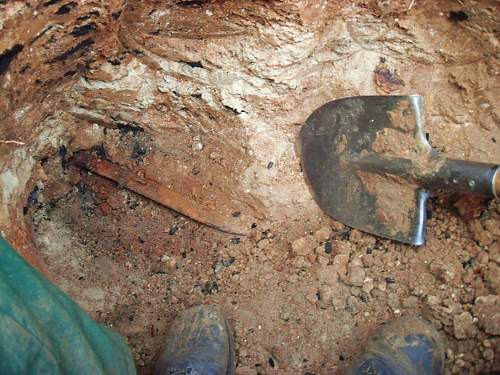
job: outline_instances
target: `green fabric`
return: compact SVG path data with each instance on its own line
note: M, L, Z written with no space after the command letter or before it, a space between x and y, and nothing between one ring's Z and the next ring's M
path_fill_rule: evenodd
M0 374L132 374L136 373L131 352L121 337L110 329L93 321L84 311L63 292L27 263L0 236Z

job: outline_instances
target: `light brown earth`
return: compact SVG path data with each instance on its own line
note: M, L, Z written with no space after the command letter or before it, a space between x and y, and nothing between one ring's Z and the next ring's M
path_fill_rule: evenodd
M427 245L415 248L360 233L326 217L314 203L303 178L294 146L299 129L313 109L335 98L365 94L422 94L425 99L426 128L433 146L450 157L500 163L499 4L494 1L161 1L31 1L0 1L0 228L2 235L96 319L111 326L125 336L132 347L139 373L150 373L168 325L177 312L199 303L218 305L235 327L239 374L341 374L377 326L395 317L416 313L425 316L446 337L446 373L477 374L500 371L500 203L462 199L454 206L459 197L443 196L430 201ZM196 222L126 189L126 177L165 188L169 197L182 196ZM74 154L87 149L121 169L114 182L84 171L72 163ZM215 219L222 219L226 232L199 223ZM243 228L244 235L229 234Z

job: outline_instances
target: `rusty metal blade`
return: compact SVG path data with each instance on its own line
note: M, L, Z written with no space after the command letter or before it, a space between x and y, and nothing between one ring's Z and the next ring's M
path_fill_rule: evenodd
M89 152L82 151L74 155L72 162L79 167L83 168L96 174L116 182L120 185L132 191L156 202L198 222L230 234L245 235L249 233L250 224L245 222L240 222L230 215L225 216L215 209L207 209L187 198L183 195L168 187L152 178L145 176L143 172L130 170L126 167L105 159L102 159Z

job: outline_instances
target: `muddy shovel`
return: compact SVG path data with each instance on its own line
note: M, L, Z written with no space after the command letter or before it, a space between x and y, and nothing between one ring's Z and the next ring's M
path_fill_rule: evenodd
M414 245L422 245L425 239L426 203L430 193L437 191L458 192L498 198L500 194L500 169L498 165L469 161L448 159L430 146L423 128L423 102L419 95L407 96L362 96L335 100L320 107L308 118L300 133L300 144L303 169L314 198L322 209L333 218L347 225L369 233Z

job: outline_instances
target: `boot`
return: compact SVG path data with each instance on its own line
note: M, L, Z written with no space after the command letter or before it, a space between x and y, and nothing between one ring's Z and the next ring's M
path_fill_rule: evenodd
M430 324L417 317L405 317L396 320L380 328L370 340L367 347L347 373L351 375L415 375L419 374L434 375L440 375L444 373L444 347L441 336Z
M234 375L236 363L235 359L233 335L226 319L214 309L208 306L197 306L182 312L174 321L169 330L166 340L165 348L155 370L155 375Z

